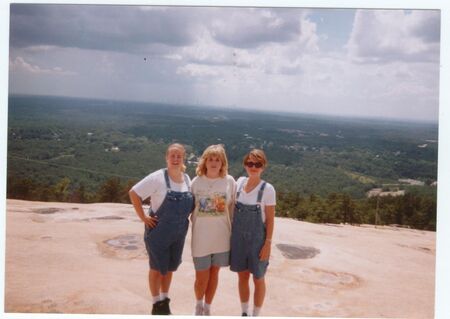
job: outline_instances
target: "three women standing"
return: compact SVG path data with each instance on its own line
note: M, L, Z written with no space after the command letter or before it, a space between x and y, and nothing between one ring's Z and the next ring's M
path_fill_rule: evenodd
M268 265L274 224L275 204L275 191L272 185L262 180L261 175L267 165L267 158L262 150L254 149L245 156L243 163L248 176L239 178L237 184L228 173L228 163L223 145L211 145L204 152L196 169L197 177L191 182L188 175L184 173L185 148L177 143L169 146L166 153L167 168L152 173L133 186L129 193L131 201L138 216L145 224L144 240L148 255L150 268L148 277L150 290L153 300L152 315L171 315L168 295L173 273L180 264L186 235L189 223L188 218L192 211L192 253L196 274L194 288L196 299L195 315L210 315L210 308L218 283L218 275L220 268L230 265L231 271L238 272L239 284L239 292L243 316L247 316L250 295L249 280L252 273L255 286L253 316L258 316L265 297L265 283L264 276ZM151 213L147 216L144 211L142 201L151 197Z

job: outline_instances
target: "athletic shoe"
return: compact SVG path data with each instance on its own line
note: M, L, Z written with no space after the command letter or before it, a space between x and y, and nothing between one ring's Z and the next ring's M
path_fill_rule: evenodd
M163 314L162 307L162 301L159 301L153 304L151 314L154 315L161 315Z
M204 313L204 309L202 305L200 304L196 304L195 310L194 313L195 316L202 316Z
M170 298L165 298L164 300L160 301L161 303L161 315L170 315L172 314L170 310L169 304L170 302Z
M244 313L243 311L242 316L248 316L248 315L245 311Z

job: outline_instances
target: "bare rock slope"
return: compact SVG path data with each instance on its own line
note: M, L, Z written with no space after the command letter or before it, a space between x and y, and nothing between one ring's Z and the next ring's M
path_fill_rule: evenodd
M6 237L5 312L121 314L149 314L150 302L147 280L148 261L142 239L144 226L135 215L131 204L80 204L35 202L7 200ZM268 289L262 315L272 316L372 317L430 318L434 316L435 244L435 232L385 227L314 224L276 217L275 231L269 269L266 277ZM194 307L193 283L194 269L190 252L190 232L186 240L182 264L174 276L170 293L172 312L177 315L191 315ZM212 311L214 315L240 316L240 306L237 289L237 274L222 268Z

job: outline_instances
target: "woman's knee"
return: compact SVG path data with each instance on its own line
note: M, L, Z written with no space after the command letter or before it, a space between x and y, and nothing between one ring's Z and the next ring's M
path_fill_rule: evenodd
M248 282L250 277L250 273L248 271L244 271L242 272L238 272L239 282Z
M259 278L257 278L253 276L253 281L255 285L255 287L258 286L264 286L265 284L265 278L264 276Z
M196 271L196 276L195 281L197 285L202 285L207 283L209 279L210 275L209 272L209 268L208 270Z
M159 279L163 277L163 275L158 270L150 269L149 273L149 277L152 278L157 278Z
M209 274L210 278L213 277L213 278L217 278L220 270L220 267L216 266L211 266L211 268L209 270Z

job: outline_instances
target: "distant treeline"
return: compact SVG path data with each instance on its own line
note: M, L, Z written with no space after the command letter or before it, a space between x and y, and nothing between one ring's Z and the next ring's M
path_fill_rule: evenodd
M128 202L128 188L149 173L165 166L164 154L169 143L178 142L186 145L187 173L194 177L198 159L208 145L222 143L226 147L230 175L237 177L245 175L241 159L251 148L262 148L270 161L263 177L277 189L277 214L311 222L340 223L400 224L422 229L436 229L436 188L434 183L437 179L438 123L414 123L382 120L311 116L303 114L286 114L156 103L83 99L63 97L16 96L10 95L8 101L8 157L7 162L8 198L47 201L82 202ZM397 197L366 198L366 193L378 187L385 191L405 191L406 195ZM398 180L411 178L424 186L411 186Z
M278 192L276 214L281 217L287 217L309 222L320 223L336 223L389 225L393 224L407 226L412 228L436 231L436 196L412 190L401 196L384 196L361 199L352 199L348 193L331 193L325 197L321 197L315 194L311 194L307 196L294 192ZM65 177L54 185L38 183L30 179L20 179L8 177L7 184L7 197L13 199L19 199L37 201L49 201L87 203L100 202L129 203L128 190L138 181L134 180L123 180L117 177L109 178L94 191L87 191L86 187L82 184L74 186L69 178Z

